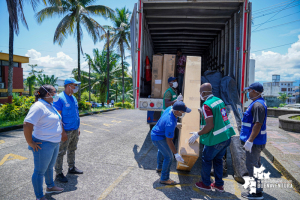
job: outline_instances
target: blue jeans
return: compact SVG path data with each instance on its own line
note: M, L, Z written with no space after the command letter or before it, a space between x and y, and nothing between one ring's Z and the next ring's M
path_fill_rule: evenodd
M154 146L158 148L157 159L157 169L162 169L161 176L161 181L165 181L169 180L170 172L170 168L173 161L173 154L167 143L166 139L162 139L164 140L154 141L152 141L154 145Z
M178 75L178 90L179 94L178 95L181 93L182 95L182 88L183 84L184 74L180 73Z
M32 182L36 198L41 198L44 196L43 193L43 179L45 175L45 181L48 188L50 188L54 186L53 175L53 169L59 150L59 143L55 143L47 141L40 140L33 137L32 136L32 140L35 142L40 142L43 144L37 144L42 148L37 151L33 151L32 147L28 146L28 149L32 151L33 152L34 162L34 172L32 176Z
M231 138L227 140L218 144L211 146L206 146L205 144L202 154L202 166L201 173L202 181L206 186L210 186L211 183L210 178L210 174L212 166L212 161L213 163L214 172L215 178L215 182L216 186L222 186L224 185L224 181L222 180L223 174L223 161L222 159L226 152L227 148L230 144L231 140Z

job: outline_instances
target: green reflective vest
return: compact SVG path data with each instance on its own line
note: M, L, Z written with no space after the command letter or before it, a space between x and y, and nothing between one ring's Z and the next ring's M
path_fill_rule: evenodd
M220 99L214 96L207 98L207 100L203 104L208 106L212 109L213 115L214 128L208 133L200 136L200 142L205 145L210 146L212 146L220 143L227 140L232 136L235 135L235 132L229 121L224 102ZM202 129L205 125L206 123L203 115L202 114L201 124L200 128Z
M178 96L174 90L170 87L169 87L164 94L163 103L163 109L161 113L162 115L163 113L167 107L165 105L165 96L168 90L169 91L170 91L172 96L171 101L172 101L176 100Z

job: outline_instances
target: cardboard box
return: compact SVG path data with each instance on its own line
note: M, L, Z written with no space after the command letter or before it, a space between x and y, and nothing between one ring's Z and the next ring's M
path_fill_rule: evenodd
M200 147L199 142L199 137L195 143L190 145L188 141L191 136L190 132L200 131L200 115L198 109L200 106L200 93L199 93L201 82L201 57L189 56L187 58L186 65L184 86L185 90L184 91L184 102L192 111L186 114L182 119L182 127L179 135L178 150L179 153L183 158L185 162L184 164L177 162L177 170L190 171L197 160L199 156Z
M175 75L175 65L176 55L165 54L164 56L163 69L162 87L162 93L161 97L162 99L165 92L169 87L168 80L169 77L174 77Z
M160 55L153 55L152 72L152 85L151 94L151 98L161 98L162 94L162 83L163 65L163 60L164 56Z

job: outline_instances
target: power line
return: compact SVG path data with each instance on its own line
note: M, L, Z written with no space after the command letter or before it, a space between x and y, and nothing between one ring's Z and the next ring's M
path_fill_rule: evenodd
M266 22L267 23L269 23L283 18L296 14L300 12L300 11L287 15L283 16L279 18L277 18L273 20ZM253 27L260 25L261 24L256 24L258 25L253 25ZM264 23L260 23L263 24L264 24Z
M269 27L262 29L252 31L252 32L256 32L260 31L274 28L280 26L292 23L299 21L300 21L300 20L294 20L296 21L289 22L282 24L281 24L274 26Z
M254 16L253 19L254 19L266 16L271 14L274 13L278 12L280 9L279 10L273 11L269 13L263 14L258 16ZM300 3L297 4L289 7L288 7L284 9L281 10L286 10L297 6L300 5Z
M283 10L290 5L295 2L295 0L293 1L285 7L277 12L278 13L274 13L276 14L274 15L266 21L259 26L252 31L255 31L256 30L264 24L268 22L270 20L277 15Z
M292 1L294 0L288 0L290 1L286 1L276 4L275 4L271 6L270 6L260 9L254 11L252 12L256 14L259 13L264 12L268 10L273 10L279 8L277 7L281 7L284 6L288 4ZM300 0L295 0L298 1Z
M294 44L294 43L295 42L281 45L268 48L254 51L251 51L251 53L252 53L265 50L276 48L289 45Z

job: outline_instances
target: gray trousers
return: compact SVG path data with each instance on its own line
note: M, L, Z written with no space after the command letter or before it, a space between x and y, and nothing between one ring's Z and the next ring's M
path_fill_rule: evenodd
M250 177L253 177L255 178L256 181L260 181L258 179L254 177L254 169L254 167L259 168L261 167L261 153L265 147L266 144L260 145L253 144L252 148L251 153L248 151L246 151L246 166ZM262 190L262 188L257 188L257 192L261 192ZM241 140L241 144L243 145L246 143L242 141Z
M56 174L58 174L62 173L63 167L62 169L63 163L63 157L66 153L67 151L67 160L69 168L71 168L75 166L75 151L77 148L77 144L79 139L78 130L78 129L76 130L66 131L68 138L66 142L61 141L60 144L58 156L56 161L55 168Z

